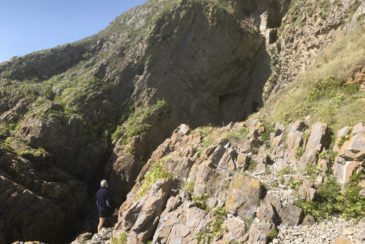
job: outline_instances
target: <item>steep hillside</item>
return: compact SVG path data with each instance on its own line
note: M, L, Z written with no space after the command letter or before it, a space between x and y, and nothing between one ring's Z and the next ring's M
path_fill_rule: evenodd
M95 225L92 220L96 213L93 196L100 179L108 178L114 204L120 206L118 222L113 229L106 229L102 237L86 233L78 237L75 243L137 243L151 241L155 243L228 242L265 243L271 241L290 241L291 228L302 223L312 224L315 219L335 215L360 218L364 216L363 180L364 132L363 118L364 38L365 4L359 0L328 1L252 0L153 0L120 16L105 30L81 41L15 58L0 65L0 208L0 244L18 240L39 240L54 243L65 243L82 230L94 231ZM353 240L363 240L360 232ZM352 230L362 230L361 223ZM347 222L340 227L354 224Z
M248 1L246 5L235 1L225 3L217 1L160 1L154 0L117 18L106 30L82 41L16 58L0 65L1 158L2 192L0 198L3 219L7 224L1 226L1 242L8 242L17 239L39 239L54 242L61 242L76 231L86 213L91 212L88 203L93 204L92 196L98 181L103 177L110 178L114 202L119 204L132 187L136 177L151 153L180 123L188 123L195 126L211 123L218 124L241 120L257 109L262 103L262 90L265 81L270 74L270 64L263 37L258 31L254 21L261 12L271 7L267 4ZM48 217L40 213L48 201L53 207L48 210L55 220L54 230L43 233L49 224ZM29 216L40 216L28 220L12 212L24 208L29 210ZM10 197L12 193L24 191L30 194L18 194L14 200ZM24 202L29 202L29 207L24 206ZM64 224L73 222L75 226Z
M260 113L276 121L280 121L285 123L300 119L304 120L309 115L311 121L320 121L328 123L335 131L347 125L354 125L365 118L365 112L363 104L364 98L365 38L364 27L360 27L345 35L339 35L336 42L325 49L319 57L306 71L301 73L293 84L287 88L282 90L277 96L272 96Z
M290 9L287 14L283 19L283 24L278 28L271 27L264 32L270 44L268 49L272 57L273 69L272 76L265 86L264 98L267 98L271 93L276 93L294 81L298 73L309 67L329 44L333 43L337 39L339 35L345 35L364 23L364 11L363 1L359 0L333 0L329 1L323 0L315 0L303 1L291 0Z

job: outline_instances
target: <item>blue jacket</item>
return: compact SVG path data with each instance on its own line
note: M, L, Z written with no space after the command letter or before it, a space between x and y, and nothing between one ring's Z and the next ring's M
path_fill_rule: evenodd
M99 209L99 210L103 210L112 208L110 198L109 190L106 188L102 187L97 191L96 198L96 203Z

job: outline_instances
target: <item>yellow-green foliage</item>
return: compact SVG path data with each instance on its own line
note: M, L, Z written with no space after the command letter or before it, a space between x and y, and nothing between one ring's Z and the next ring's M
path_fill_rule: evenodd
M5 143L10 150L10 147L12 151L13 151L19 156L29 159L36 159L34 158L44 159L49 156L48 152L43 148L33 148L29 146L27 142L18 138L10 137L8 137L5 141Z
M271 241L277 237L279 233L278 230L274 229L272 229L267 235L268 239Z
M213 240L221 238L223 236L226 229L224 225L224 221L226 216L226 212L224 208L223 207L219 207L212 210L213 215L213 219L212 221L208 223L207 227L197 233L195 237L198 243L212 243Z
M96 92L101 92L104 90L108 89L108 83L94 77L89 74L83 74L85 75L76 76L69 79L58 80L56 79L48 81L53 83L53 88L56 92L55 102L62 104L65 108L65 112L69 114L79 113L83 100L92 94Z
M320 159L324 159L328 160L331 165L334 161L337 155L337 153L331 150L325 150L321 152L319 156Z
M168 172L165 169L162 161L158 161L160 162L156 162L152 167L146 174L144 178L143 182L138 192L138 196L141 197L142 197L146 194L150 187L154 184L160 179L167 179L172 178L172 175Z
M274 133L274 128L272 126L268 121L263 118L262 120L264 125L264 131L261 135L261 137L262 141L266 143L267 145L271 145L269 144L270 140L270 136L273 131Z
M234 129L230 130L226 133L226 137L231 144L236 143L238 143L246 139L248 134L248 129L246 127L242 127L238 129Z
M293 168L291 166L287 166L278 171L278 175L280 176L287 175L295 173L294 172Z
M132 114L131 114L127 120L122 126L118 126L112 136L112 139L115 140L122 138L121 143L123 144L127 144L136 136L144 136L148 131L151 127L152 117L158 115L156 116L162 117L168 111L166 102L163 100L158 100L154 105L142 107L138 109Z
M202 209L205 210L207 206L206 204L207 198L208 200L208 196L205 192L203 195L193 196L192 195L192 199L194 203L197 207Z
M319 187L315 201L305 202L300 200L297 204L306 211L305 212L310 214L317 219L326 218L335 215L340 215L346 218L352 218L359 219L365 216L365 197L360 195L359 192L361 189L358 185L359 181L364 179L364 174L355 174L351 179L349 183L347 184L345 192L341 192L341 187L337 184L336 180L332 176L328 178L324 184Z
M289 87L270 99L262 112L275 121L289 122L299 119L303 119L309 114L313 120L328 123L335 130L347 125L351 125L362 120L365 116L365 106L362 105L365 98L365 93L359 90L359 85L345 85L344 81L351 77L356 67L361 66L365 66L365 33L364 29L357 29L356 31L343 37L338 39L335 44L326 49L306 72L299 74L295 83Z
M31 117L41 119L46 119L51 117L56 116L60 118L63 118L63 108L61 105L57 105L52 102L52 101L45 98L38 98L32 105L32 109L24 116L29 117Z
M250 217L243 217L243 221L245 222L247 228L249 229L251 226L254 220L254 218Z
M207 126L203 127L199 127L195 129L195 132L198 132L203 138L203 147L206 148L213 144L215 140L216 132L213 127Z
M296 154L295 154L297 159L300 159L304 153L304 148L302 147L298 147L296 150Z
M127 244L128 238L127 234L124 232L123 232L117 237L112 237L111 239L111 243L114 244Z
M6 138L8 136L9 130L9 126L4 122L0 122L0 138Z
M250 171L254 171L256 168L258 164L258 163L255 159L249 158L249 160L247 170Z
M6 80L0 80L0 91L2 99L6 100L10 98L15 101L23 98L27 98L28 100L33 101L40 97L43 97L49 99L53 97L54 95L52 91L52 85L48 82L39 82L36 80L29 80L20 82L16 81Z
M195 183L190 181L185 181L182 186L182 188L186 190L188 192L192 194L194 191Z

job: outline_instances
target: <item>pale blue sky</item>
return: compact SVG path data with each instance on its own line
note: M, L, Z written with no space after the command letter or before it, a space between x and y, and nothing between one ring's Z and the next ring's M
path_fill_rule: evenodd
M5 61L14 56L21 56L34 51L53 47L57 45L72 42L94 34L103 29L116 17L127 10L131 8L146 2L146 0L0 0L0 62Z

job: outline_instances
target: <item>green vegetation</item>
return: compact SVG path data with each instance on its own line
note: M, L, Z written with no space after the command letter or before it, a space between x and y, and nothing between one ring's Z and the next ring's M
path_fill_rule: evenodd
M303 135L303 140L305 145L307 143L310 136L310 131L306 130Z
M182 186L183 190L184 189L191 194L194 192L195 183L194 182L186 181L185 181Z
M298 75L297 80L288 88L280 92L276 96L272 97L263 111L267 115L269 119L286 123L300 119L303 120L306 116L310 115L312 120L326 123L334 129L335 131L345 126L352 125L362 120L365 116L365 108L362 101L365 97L365 92L361 91L358 84L345 84L346 80L353 75L354 69L365 65L365 32L361 28L352 33L342 37L333 45L327 48L316 61L307 71Z
M110 88L110 84L100 79L94 77L87 73L83 75L74 76L68 79L59 79L55 78L49 81L53 83L53 90L56 91L56 95L54 101L64 107L65 113L69 117L73 114L81 114L85 115L84 101L94 96L98 93L106 93ZM106 118L102 110L99 106L95 106L93 111L87 111L87 115L92 112L94 116L98 116L98 118Z
M264 119L262 119L264 127L264 131L261 135L261 140L262 138L263 142L269 146L270 146L270 137L272 132L273 134L274 130L274 129L272 125Z
M213 144L215 140L215 132L214 127L209 126L205 126L203 127L199 127L194 130L196 132L200 134L203 138L203 146L202 150L207 148Z
M207 207L206 202L208 198L208 196L205 192L203 195L193 196L192 197L193 202L197 207L201 209L206 210Z
M249 158L247 169L249 171L254 171L256 168L258 164L257 161L251 158Z
M303 181L295 177L291 177L289 181L289 187L297 191L300 187L302 185Z
M337 153L332 150L326 150L322 151L319 155L319 158L322 159L328 160L328 162L330 163L330 167L332 165L335 160L335 159L337 155Z
M310 163L308 163L305 168L305 174L310 177L310 179L314 180L318 174L319 173L319 169L317 165Z
M138 196L141 197L142 197L146 194L150 187L154 184L160 179L168 179L172 178L172 175L168 172L165 169L162 161L157 161L146 174L144 178L143 182L138 192Z
M287 166L278 171L278 176L280 176L292 174L294 173L294 170L291 168L293 167Z
M11 100L17 101L25 97L29 101L35 101L37 98L42 97L47 99L51 99L55 96L52 90L52 84L48 82L40 82L36 80L29 80L21 82L15 81L6 80L2 79L0 82L0 87L1 93L0 93L2 100L8 100L13 99Z
M233 129L228 131L225 136L231 144L238 143L244 141L247 137L248 133L248 129L246 127L242 127L238 129Z
M6 138L9 134L9 126L8 124L4 122L0 122L0 139L2 139Z
M225 231L224 221L226 216L226 212L224 208L223 207L219 207L214 209L213 208L212 214L213 212L213 220L209 223L207 227L197 233L196 237L195 237L198 243L212 243L213 239L218 239L222 237Z
M217 207L212 210L212 211L215 216L221 216L225 217L227 213L225 208L223 207Z
M269 240L269 242L270 242L278 236L279 232L277 229L272 229L267 235L267 236Z
M117 237L112 237L111 239L111 243L114 244L127 244L128 242L128 237L126 233L124 232L123 232Z
M64 117L63 108L61 105L55 104L52 101L45 98L38 98L32 105L32 109L24 116L29 117L37 118L43 120L44 120L51 117L57 117L63 119Z
M337 143L338 147L341 147L346 141L350 139L350 136L348 135L344 135L346 136L343 136L339 138L338 137L335 143L336 145Z
M133 138L137 136L144 136L152 126L153 119L155 118L160 119L168 112L168 108L166 102L162 100L158 100L155 104L139 108L132 114L131 114L127 120L122 126L118 126L114 133L112 135L112 140L116 140L121 138L121 143L125 145L132 141Z
M19 156L30 160L35 159L44 159L48 157L49 155L47 151L43 148L33 148L29 146L27 142L18 138L10 137L9 137L5 140L5 144L8 149L10 149Z
M24 151L16 151L17 154L22 157L29 159L41 158L44 159L48 157L49 155L47 151L43 148L39 148L35 149L32 148Z
M245 223L248 230L251 226L254 220L254 218L250 217L244 217L243 220Z
M346 218L352 218L359 219L365 216L365 197L360 195L359 192L361 189L358 185L359 181L364 179L364 174L356 174L352 176L350 181L347 185L344 192L341 192L341 187L337 184L336 180L333 176L329 176L326 180L325 183L318 188L317 195L314 201L306 202L302 201L298 201L297 204L299 207L303 208L306 213L312 215L316 220L320 219L327 218L334 215L339 215Z
M299 146L296 150L296 155L295 153L296 159L300 159L304 153L304 148L300 146L300 148Z

